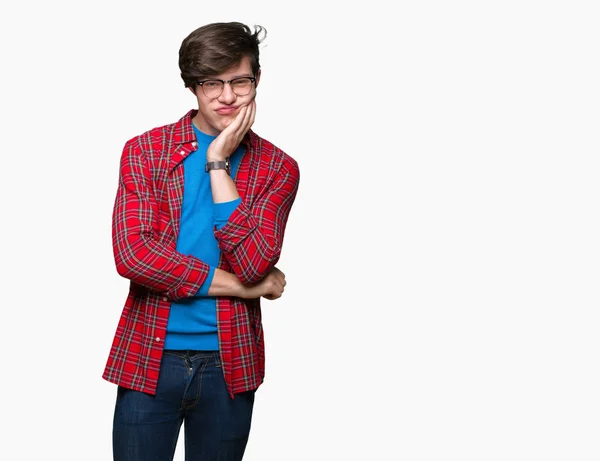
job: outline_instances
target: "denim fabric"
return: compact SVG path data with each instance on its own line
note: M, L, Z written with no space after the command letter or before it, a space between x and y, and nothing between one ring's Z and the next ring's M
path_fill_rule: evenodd
M238 394L231 400L226 387L218 351L181 351L165 350L162 360L156 396L122 387L118 387L113 426L113 460L118 461L169 461L173 459L181 425L184 423L185 461L241 461L249 436L255 391Z

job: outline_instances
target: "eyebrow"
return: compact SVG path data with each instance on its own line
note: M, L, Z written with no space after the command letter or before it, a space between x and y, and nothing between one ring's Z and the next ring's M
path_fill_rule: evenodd
M235 76L229 79L226 79L214 77L208 77L200 79L201 81L212 80L219 80L223 81L227 80L231 80L239 78L255 78L255 76L253 75L238 75L240 76Z

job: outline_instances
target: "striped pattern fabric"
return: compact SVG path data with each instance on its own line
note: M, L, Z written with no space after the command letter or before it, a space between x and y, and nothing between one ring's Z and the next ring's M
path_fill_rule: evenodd
M124 387L152 394L156 391L171 300L181 299L194 295L208 276L209 266L195 257L178 253L176 247L182 208L184 178L182 161L197 148L191 120L197 112L192 110L176 123L153 129L128 141L121 156L119 180L113 213L113 245L116 267L119 274L130 280L130 287L102 376L106 380ZM231 215L229 222L215 233L221 253L219 267L235 274L244 284L260 281L279 260L287 220L297 192L300 177L297 161L250 130L244 140L246 151L234 179L242 202ZM216 302L219 342L225 380L232 398L237 393L255 389L263 382L265 371L265 358L260 299L247 300L233 297L219 297Z

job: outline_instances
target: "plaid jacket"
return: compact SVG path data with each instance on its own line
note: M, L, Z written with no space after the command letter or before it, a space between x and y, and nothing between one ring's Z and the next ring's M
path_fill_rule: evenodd
M158 379L171 300L186 298L195 294L208 275L209 266L193 256L181 254L176 251L182 208L184 177L182 160L197 148L191 120L197 111L192 110L176 123L153 129L128 141L121 156L119 180L113 214L112 234L115 261L118 274L130 280L130 288L117 328L103 375L104 379L118 385L155 395ZM279 259L287 219L296 195L299 182L299 170L296 161L269 142L249 131L243 142L247 148L237 172L235 182L242 202L232 214L227 224L214 232L221 252L219 267L233 273L244 283L258 282L269 272ZM232 297L218 297L217 302L218 336L225 380L232 398L237 393L258 388L263 381L265 368L264 343L259 299L248 300Z

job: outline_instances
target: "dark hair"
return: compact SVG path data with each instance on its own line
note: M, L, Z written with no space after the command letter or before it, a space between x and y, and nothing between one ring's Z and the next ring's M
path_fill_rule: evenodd
M186 87L194 87L197 80L222 73L239 63L246 56L250 57L252 73L256 76L260 68L259 61L259 45L266 36L266 30L261 26L254 26L254 33L248 26L237 22L207 24L193 31L183 40L179 52L179 66L182 78Z

